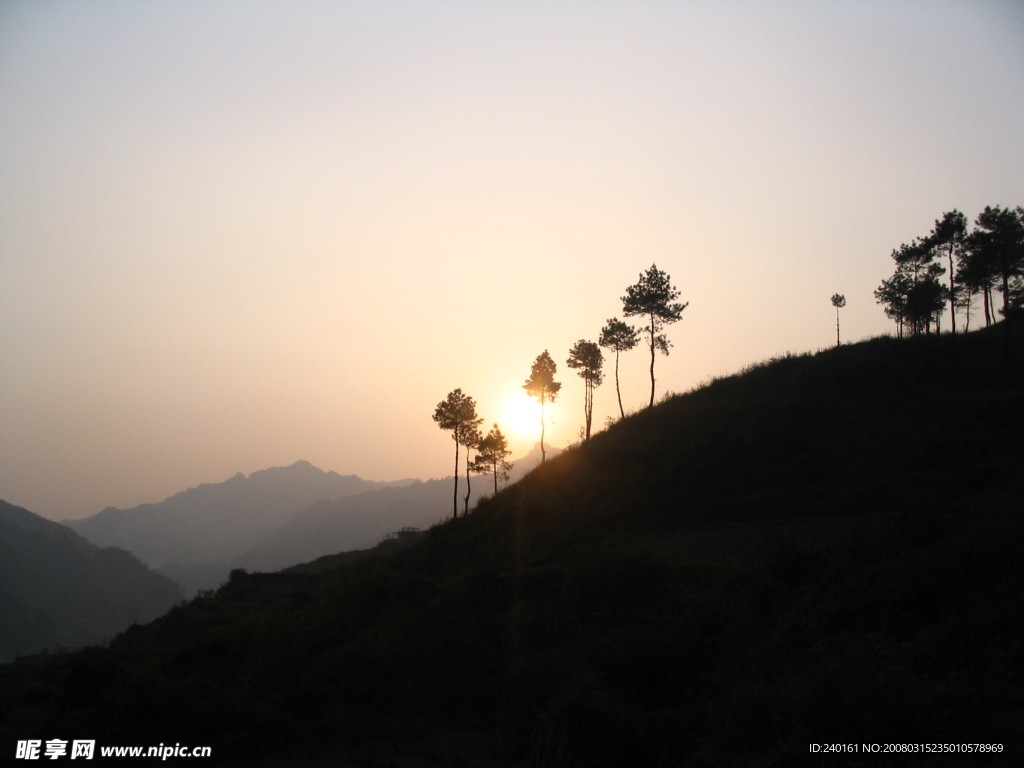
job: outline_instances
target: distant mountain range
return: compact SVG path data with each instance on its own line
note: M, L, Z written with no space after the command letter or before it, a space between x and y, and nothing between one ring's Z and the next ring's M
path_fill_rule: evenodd
M88 518L63 523L98 546L118 546L130 551L147 564L173 579L189 594L222 584L232 567L264 571L276 570L334 553L373 546L387 534L405 527L426 528L451 516L453 479L377 482L319 469L304 460L287 467L266 469L247 476L240 473L222 483L201 485L177 494L160 503L142 505L124 510L110 507ZM539 446L514 463L512 481L519 479L541 462ZM493 480L487 476L473 476L470 507L493 490ZM465 478L459 478L459 511L463 509ZM561 453L559 449L547 447L549 458Z
M0 661L50 648L73 647L104 642L133 623L149 621L165 612L182 597L181 591L170 579L152 572L129 553L117 548L99 548L63 525L44 519L22 508L0 501Z
M287 467L266 469L247 476L240 473L221 483L201 485L177 494L160 503L140 505L126 510L109 507L94 516L79 520L67 520L63 523L99 546L123 546L154 568L170 564L225 563L250 549L290 520L297 512L319 501L332 500L411 482L382 483L320 470L305 460Z

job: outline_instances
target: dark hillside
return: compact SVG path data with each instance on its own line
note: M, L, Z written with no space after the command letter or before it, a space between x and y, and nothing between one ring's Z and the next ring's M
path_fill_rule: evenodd
M148 621L164 613L181 598L181 593L171 581L151 571L130 554L121 549L96 547L68 528L40 517L21 508L0 500L0 661L6 661L18 655L38 653L45 649L76 647L106 641L136 621Z
M177 742L213 745L216 762L372 766L570 766L1019 765L1024 738L1024 604L1023 522L1020 500L1024 398L1020 368L1006 369L999 335L874 341L761 365L631 417L538 469L464 518L436 527L405 550L385 549L327 570L235 576L218 591L122 635L108 649L0 667L0 732L6 741L85 732L104 744ZM811 743L1001 743L1002 753L839 754L813 758Z
M601 511L632 529L648 523L658 530L697 523L916 508L975 491L977 485L1020 471L1024 395L1018 375L1010 378L1004 369L999 336L906 340L880 339L811 356L785 357L672 399L595 437L587 448L550 464L512 494L543 493L562 510L554 519Z

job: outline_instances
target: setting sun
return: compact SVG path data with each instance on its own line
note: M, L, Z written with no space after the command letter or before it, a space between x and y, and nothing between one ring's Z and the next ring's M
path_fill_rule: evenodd
M501 425L508 429L510 438L520 440L527 439L535 441L539 438L541 411L539 403L532 399L523 390L510 395L504 411ZM549 425L551 420L550 405L546 415Z

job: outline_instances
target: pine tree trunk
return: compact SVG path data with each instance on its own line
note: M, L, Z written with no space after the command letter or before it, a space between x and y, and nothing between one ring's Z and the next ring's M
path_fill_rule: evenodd
M620 408L620 417L624 419L624 411L622 403L619 382L619 350L616 348L615 373L616 388L618 404Z
M653 406L655 394L655 378L654 374L655 360L655 334L656 330L653 315L651 316L650 337L650 356L651 354L650 367L651 391L650 393L649 408Z
M949 263L950 285L950 300L951 322L951 333L956 335L956 309L955 304L956 292L956 288L954 280L953 247L951 242L948 255Z
M543 393L540 400L541 408L541 435L540 444L542 456L542 463L546 462L546 455L544 446L545 430L545 401Z
M594 386L593 382L588 383L589 391L588 413L587 426L587 438L589 441L592 431L593 406L594 396Z
M471 490L470 454L470 448L467 444L466 457L466 484L467 490L464 499L464 516L468 515L468 505L470 500Z
M1004 335L1003 333L1004 345L1004 362L1008 367L1010 360L1010 320L1009 297L1009 277L1008 273L1004 271L1003 276L1003 284L1002 288L1003 294Z
M589 381L585 381L585 440L589 441L591 432L592 410L592 386Z
M457 518L458 485L459 453L458 431L457 430L453 433L456 445L455 460L454 483L453 500L453 518Z

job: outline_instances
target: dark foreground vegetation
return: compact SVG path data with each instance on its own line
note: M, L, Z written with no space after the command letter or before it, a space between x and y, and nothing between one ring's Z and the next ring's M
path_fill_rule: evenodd
M120 636L106 649L26 659L0 669L0 734L8 751L18 739L87 738L110 744L184 743L214 746L214 760L250 765L457 766L577 766L1020 765L1024 725L1024 572L1021 485L1024 437L1024 349L1017 337L1007 363L1000 328L967 335L878 340L774 361L636 414L550 462L468 515L428 531L413 544L310 572L235 576L224 587ZM809 755L811 743L1002 743L1002 754Z

